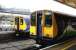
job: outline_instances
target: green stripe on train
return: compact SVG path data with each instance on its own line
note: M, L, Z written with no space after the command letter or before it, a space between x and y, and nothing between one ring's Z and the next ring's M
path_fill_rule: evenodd
M76 31L67 31L66 33L65 31L65 36L72 36L70 37L75 36L76 36Z

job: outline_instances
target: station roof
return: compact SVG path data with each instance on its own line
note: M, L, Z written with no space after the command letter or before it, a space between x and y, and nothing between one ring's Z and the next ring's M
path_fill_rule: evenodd
M30 10L26 9L21 9L9 8L0 8L0 12L4 13L8 13L17 14L26 15L30 15L31 14Z
M57 13L65 14L70 16L75 16L76 17L76 9L66 5L58 2L54 0L24 0L22 1L22 0L12 0L12 1L11 0L8 0L8 1L4 2L5 0L1 0L1 2L0 3L2 3L2 5L5 5L8 6L8 7L11 6L12 7L12 6L17 8L22 8L23 9L24 8L24 9L29 9L31 12L38 11L38 10L50 10ZM8 2L8 1L10 1ZM9 5L9 6L8 6ZM12 11L11 11L12 12ZM14 13L14 12L13 12ZM19 12L18 13L19 13ZM27 14L27 13L26 14Z

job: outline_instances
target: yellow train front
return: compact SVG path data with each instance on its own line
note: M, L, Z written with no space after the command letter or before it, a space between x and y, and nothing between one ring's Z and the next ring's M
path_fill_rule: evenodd
M23 37L24 39L25 37L29 37L31 35L29 34L29 28L30 28L30 19L29 18L26 18L22 16L17 16L15 17L15 26L16 26L16 36ZM30 17L30 16L29 17ZM23 36L24 36L24 37Z
M31 14L31 20L30 33L31 37L36 39L38 43L48 44L52 44L60 41L58 40L62 40L61 41L68 38L69 37L76 36L76 32L75 29L70 28L72 29L67 28L70 26L72 26L70 27L75 26L71 24L76 21L76 18L71 17L66 15L62 15L58 13L53 13L52 11L48 10L38 10L40 11L36 11ZM75 21L72 20L75 19ZM69 25L69 23L70 23L70 24Z
M32 13L31 18L31 24L30 29L30 33L32 37L36 37L38 44L40 42L44 43L43 42L39 40L44 40L45 43L46 41L54 38L57 36L57 30L58 32L57 27L57 26L54 15L51 11L43 10L44 11L41 10L39 11L35 11L37 12ZM39 41L39 42L38 43L38 41ZM47 41L47 43L48 43L48 42ZM51 43L51 42L50 41L50 43Z

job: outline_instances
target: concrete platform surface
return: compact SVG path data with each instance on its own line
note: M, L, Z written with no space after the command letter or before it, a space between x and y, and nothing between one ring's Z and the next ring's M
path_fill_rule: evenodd
M32 39L28 39L28 40L16 41L12 42L4 43L1 44L0 42L0 50L19 50L27 48L34 46L35 46L36 42L36 41Z

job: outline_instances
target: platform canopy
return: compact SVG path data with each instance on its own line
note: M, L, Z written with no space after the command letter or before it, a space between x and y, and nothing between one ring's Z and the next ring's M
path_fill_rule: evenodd
M17 8L24 9L28 9L32 12L39 10L51 10L51 11L63 14L66 14L72 16L76 16L76 9L71 7L58 2L54 0L5 0L7 1L3 0L0 0L0 4L4 6L4 7L11 8Z

